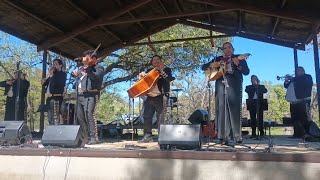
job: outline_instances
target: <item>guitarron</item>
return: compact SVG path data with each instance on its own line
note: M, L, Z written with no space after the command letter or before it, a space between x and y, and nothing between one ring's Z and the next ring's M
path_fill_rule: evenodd
M146 95L147 94L151 91L156 84L158 79L160 75L159 71L155 68L148 72L147 75L138 81L126 91L128 92L130 98L134 98Z
M225 69L221 67L214 67L212 62L207 70L205 70L205 75L207 79L207 80L212 81L214 81L220 78L225 73ZM249 53L248 53L241 55L237 56L238 59L241 60L247 59L251 54Z

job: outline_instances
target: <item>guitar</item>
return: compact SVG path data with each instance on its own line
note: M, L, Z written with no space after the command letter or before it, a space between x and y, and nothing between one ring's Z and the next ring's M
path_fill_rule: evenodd
M155 68L148 72L146 76L139 80L132 86L127 90L128 93L130 98L134 98L138 97L143 96L149 93L156 84L158 79L160 75L159 71Z
M218 79L225 74L226 70L225 68L226 66L221 67L220 64L217 68L214 64L214 62L212 62L207 70L205 70L205 75L208 80L213 81L217 80ZM243 54L236 57L237 59L242 60L247 59L251 54L249 53L245 53L247 54ZM224 63L223 60L221 60L217 63L221 64L221 62Z

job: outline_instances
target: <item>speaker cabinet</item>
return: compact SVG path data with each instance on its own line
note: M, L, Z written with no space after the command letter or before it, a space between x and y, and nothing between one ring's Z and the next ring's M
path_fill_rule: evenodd
M81 143L80 136L80 125L49 125L45 130L41 140L42 145L46 146L50 146L69 147L73 148L76 147L80 147Z
M3 145L17 145L25 143L28 140L32 140L32 137L30 132L25 122L26 121L4 121L0 122L0 144Z
M190 117L188 119L191 124L201 124L205 122L206 120L207 122L208 116L208 112L204 110L199 109L195 111L190 115Z
M195 150L200 150L202 145L201 138L201 128L200 124L196 125L188 125L190 124L182 125L172 125L162 124L164 125L160 125L160 129L158 142L160 149L164 150L185 149L192 150L197 149Z

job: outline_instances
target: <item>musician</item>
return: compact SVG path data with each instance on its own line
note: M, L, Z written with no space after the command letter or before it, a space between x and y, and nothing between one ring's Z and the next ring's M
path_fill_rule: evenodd
M143 116L144 120L144 136L141 140L137 141L141 143L146 143L152 141L152 120L155 113L156 112L158 127L158 131L159 133L160 124L162 124L164 120L163 118L164 104L164 96L169 97L170 86L170 82L174 80L175 79L172 75L171 69L168 67L166 67L162 60L161 56L157 55L154 55L151 60L150 64L160 72L160 76L158 80L156 85L147 96L147 97L144 103L144 107L145 107ZM145 77L147 73L153 69L149 69L146 71L148 72L143 72L139 74L139 78Z
M77 118L80 124L81 129L83 138L82 141L83 145L86 144L96 144L98 141L96 121L95 117L96 105L99 99L104 73L104 68L97 64L97 55L94 50L88 50L83 53L82 62L82 71L74 70L73 73L74 75L78 76L77 86L78 88L78 95L77 99L78 103L77 112Z
M224 43L222 48L223 56L217 57L210 62L202 66L202 69L205 70L209 68L211 63L213 64L213 67L220 68L221 65L223 65L226 71L225 75L216 80L215 85L215 105L216 123L218 139L220 139L220 143L233 145L237 142L242 142L241 129L240 125L242 97L242 87L243 75L249 75L249 69L245 60L239 60L239 55L234 55L234 48L230 42Z
M293 137L296 138L300 138L304 136L306 132L306 127L308 123L308 121L311 121L310 114L310 110L311 94L312 90L313 82L311 75L307 74L305 74L305 72L304 68L300 66L300 67L296 68L295 75L295 77L288 76L285 78L284 87L287 89L292 82L294 86L294 91L296 96L297 102L294 102L290 103L290 108L291 118L293 122L294 126L294 132Z
M256 137L256 133L257 121L258 119L258 125L259 125L258 129L260 133L259 136L264 136L263 119L263 111L265 107L264 108L263 99L263 94L268 92L264 85L260 85L260 81L256 75L252 75L251 77L251 81L252 85L250 85L246 86L245 92L248 94L248 98L247 105L249 112L250 110L250 114L252 133L252 138Z
M62 70L63 64L62 60L60 59L54 59L53 64L53 65L49 70L48 74L49 74L48 78L44 79L43 78L42 85L45 87L47 96L46 103L48 110L48 117L49 125L56 125L60 124L61 104L62 106L63 96L64 90L66 82L66 73Z
M14 121L15 119L15 104L17 99L18 77L18 73L16 72L14 73L14 77L15 78L0 82L0 87L5 87L4 95L7 96L6 99L6 107L4 120L7 121ZM30 85L30 82L25 78L26 74L22 73L20 76L20 85L19 100L18 105L19 107L17 117L16 121L17 120L26 120L26 108L27 108L26 104L26 100L28 93Z

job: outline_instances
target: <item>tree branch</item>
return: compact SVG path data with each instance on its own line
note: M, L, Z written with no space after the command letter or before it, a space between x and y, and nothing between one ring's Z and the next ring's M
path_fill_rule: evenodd
M129 80L133 78L139 74L139 71L137 71L129 75L123 77L119 77L108 81L103 82L102 86L102 90L108 86L112 85L116 83L125 81Z

